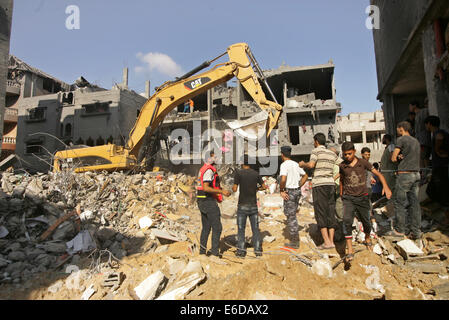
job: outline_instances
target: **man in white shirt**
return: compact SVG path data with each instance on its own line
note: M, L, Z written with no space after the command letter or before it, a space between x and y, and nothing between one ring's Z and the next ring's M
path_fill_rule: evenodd
M297 162L291 160L291 147L285 146L281 148L281 155L283 162L280 167L280 187L281 195L284 200L284 213L287 218L287 224L290 235L290 243L284 244L287 246L295 249L299 249L299 227L296 216L301 195L301 188L307 180L308 176L304 170L300 168Z

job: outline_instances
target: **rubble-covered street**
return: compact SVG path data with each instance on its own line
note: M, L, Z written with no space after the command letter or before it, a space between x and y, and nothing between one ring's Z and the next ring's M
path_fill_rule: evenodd
M357 242L355 259L349 269L340 261L344 251L344 242L337 242L337 250L317 251L316 246L322 243L313 214L310 196L305 188L299 212L301 246L299 250L284 248L286 232L282 203L273 177L265 181L271 188L258 194L261 232L264 239L263 256L256 258L251 247L251 228L247 226L248 255L243 260L234 256L237 230L235 215L238 197L236 193L221 203L223 230L220 243L224 258L216 259L199 255L200 214L191 191L195 178L182 173L154 172L131 175L120 173L86 173L76 174L67 172L32 175L3 173L1 181L0 206L0 299L88 299L92 300L121 299L256 299L449 299L449 232L437 229L438 212L436 208L424 209L423 232L424 246L422 250L404 240L398 244L385 236L375 241L374 252ZM375 212L380 235L390 224L381 208ZM336 234L337 240L341 240L341 234Z

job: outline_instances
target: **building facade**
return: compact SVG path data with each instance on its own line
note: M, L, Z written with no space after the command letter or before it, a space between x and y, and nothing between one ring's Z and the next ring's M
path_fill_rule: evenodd
M15 152L16 146L18 115L18 107L22 99L31 97L42 96L56 93L62 91L70 91L71 86L68 84L47 74L40 70L29 65L17 57L9 54L6 88L5 111L3 135L3 148L0 160L4 159Z
M351 113L346 116L338 116L337 121L337 129L339 133L339 145L346 141L352 141L359 156L362 148L367 147L371 150L371 158L370 160L372 163L380 161L385 147L382 144L382 139L385 133L385 128L384 115L382 110L373 112L355 113Z
M273 153L257 145L262 154L266 154L272 157L280 157L280 145L287 145L292 147L292 154L295 159L304 159L308 157L313 148L313 135L322 131L331 143L338 143L338 132L336 124L337 115L341 110L340 104L336 102L334 79L334 65L331 61L326 64L313 66L299 67L282 66L277 69L265 70L264 74L277 102L283 106L283 111L278 125L276 147ZM209 128L225 131L229 129L226 121L239 120L245 120L262 111L243 87L236 79L230 82L217 86L194 98L194 113L184 113L184 106L180 106L165 118L162 127L165 136L169 136L174 129L186 129L189 133L191 147L200 138L193 128L195 122L201 125L201 132ZM162 155L167 161L169 157L168 152ZM269 92L265 92L266 97L272 101ZM190 157L201 157L192 153ZM239 160L234 155L233 160Z
M11 128L9 122L11 119L11 114L5 114L5 106L7 91L7 86L8 64L12 17L13 7L13 0L4 0L0 2L0 162L1 160L2 149L8 149L9 145L11 141L3 139L4 127L8 130Z
M442 127L449 130L449 2L445 0L400 0L396 1L380 0L371 0L370 4L379 7L380 21L379 29L373 30L379 92L378 98L383 104L387 132L393 135L397 134L395 128L397 123L406 119L409 111L409 102L416 100L423 105L428 105L430 115L440 116Z
M109 90L86 83L74 90L21 99L18 104L18 123L16 153L19 161L17 165L29 171L36 171L45 172L51 168L51 157L57 151L69 148L83 146L97 146L112 143L124 146L140 110L147 98L127 89L127 83L118 85Z

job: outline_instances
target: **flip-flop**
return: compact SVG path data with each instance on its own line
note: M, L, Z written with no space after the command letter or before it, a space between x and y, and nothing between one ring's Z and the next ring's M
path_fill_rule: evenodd
M366 242L368 241L364 241L363 243L371 252L373 249L373 245L372 241Z
M323 244L317 247L318 250L326 250L335 248L335 246L327 247Z
M351 260L352 262L354 258L354 254L347 254L345 257L345 263L347 264L351 262Z
M384 236L386 236L398 238L405 238L405 235L403 234L401 234L395 231L396 230L391 230L384 234Z

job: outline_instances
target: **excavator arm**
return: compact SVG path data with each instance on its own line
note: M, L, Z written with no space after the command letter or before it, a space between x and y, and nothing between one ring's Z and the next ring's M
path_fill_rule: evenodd
M251 63L255 64L259 76L263 75L246 43L239 43L231 46L226 50L230 61L218 65L203 73L191 76L196 70L208 66L210 62L204 64L175 81L164 83L145 103L131 132L125 147L110 144L101 146L60 151L54 155L54 170L58 172L61 168L61 160L65 159L74 162L75 171L79 172L101 170L114 170L131 169L140 163L139 153L146 135L152 136L169 112L190 99L218 85L236 77L242 85L262 110L267 113L266 133L268 137L277 124L283 107L272 101L267 100L261 85ZM270 94L274 97L268 87Z

